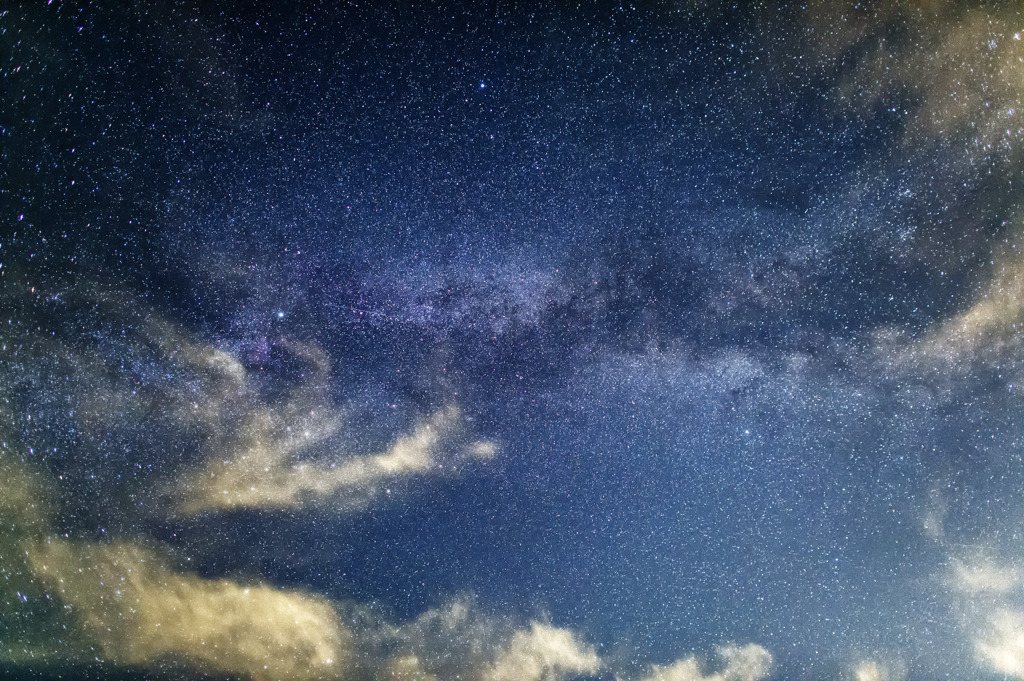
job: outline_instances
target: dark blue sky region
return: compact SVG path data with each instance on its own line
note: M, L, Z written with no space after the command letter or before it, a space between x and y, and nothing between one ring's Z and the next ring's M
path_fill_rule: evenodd
M1024 20L1013 6L679 2L643 3L219 3L209 6L40 3L0 10L0 676L18 679L372 679L493 681L1024 678L1024 451L1021 396L1024 304L1020 187L1024 181Z

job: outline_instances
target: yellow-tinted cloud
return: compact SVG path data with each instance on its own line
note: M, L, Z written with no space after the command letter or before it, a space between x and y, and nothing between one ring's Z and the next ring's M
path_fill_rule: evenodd
M45 533L50 526L52 509L46 493L47 488L41 476L35 473L27 466L16 459L10 451L8 442L4 441L0 443L0 536L9 539L20 539L28 535Z
M471 597L464 596L437 608L429 610L410 622L389 628L386 637L395 645L386 647L392 654L379 669L378 677L397 680L464 679L468 681L554 681L598 672L602 664L593 648L581 642L577 634L570 630L535 621L526 628L517 628L506 618L485 615L475 608Z
M971 371L975 362L998 362L1008 354L1020 348L1024 337L1024 262L1006 261L995 269L992 279L982 294L965 310L945 320L936 323L918 339L909 340L886 329L876 335L876 348L880 357L889 367L901 371L939 372L943 375L954 373L961 374Z
M876 662L865 662L856 666L854 673L856 681L884 681L886 678L882 669Z
M1018 569L1013 564L1005 565L989 557L995 552L989 547L978 545L966 551L970 559L952 559L947 582L955 596L963 631L970 635L977 661L994 672L1024 679L1024 614L1019 611L1019 599L1024 582Z
M342 424L339 416L330 412L322 416L312 409L300 421L267 409L262 410L251 419L240 447L225 457L214 457L206 466L183 480L179 488L183 500L179 510L185 514L236 508L260 508L283 509L297 508L311 501L331 499L343 507L360 506L381 491L385 483L398 478L425 474L438 467L435 454L443 439L456 430L461 421L458 407L451 406L418 423L410 435L398 438L387 451L379 454L353 457L329 463L300 463L293 460L294 454L335 434ZM491 443L479 442L470 446L469 454L481 458L493 456L496 447Z
M771 670L773 658L767 650L757 644L749 644L744 646L734 645L720 646L717 650L723 664L722 671L708 675L703 674L698 660L693 656L679 660L671 665L666 666L652 665L652 674L643 681L753 681L767 677Z
M595 673L601 664L593 648L581 643L572 631L534 622L530 629L516 632L508 645L500 654L483 676L483 681L550 681L569 674Z
M153 549L123 541L106 544L78 542L46 537L52 523L50 497L55 493L40 474L14 456L5 440L0 448L0 601L5 611L28 601L42 601L44 596L68 607L80 630L80 642L68 641L62 647L49 640L58 636L23 624L15 647L13 639L4 655L8 660L74 660L81 643L100 647L104 660L122 664L149 665L166 659L204 670L241 674L253 678L297 679L341 678L352 649L352 634L341 625L333 607L325 598L300 592L280 590L264 584L245 585L225 580L208 580L170 566L167 557Z
M975 640L975 651L979 660L992 668L996 672L1024 679L1024 615L1007 609L997 609L990 617L988 630Z
M883 664L876 661L865 661L856 665L853 671L853 678L857 681L899 681L907 676L903 664Z
M1024 329L1024 265L1018 262L1012 262L999 267L985 293L967 310L942 323L926 335L913 351L916 357L939 361L945 364L952 364L971 359L981 353L996 355L1009 346L1019 347Z
M14 453L15 447L13 441L0 431L0 659L12 661L37 661L50 655L60 645L54 643L55 636L34 633L44 631L52 621L47 622L40 616L37 622L30 622L31 617L39 614L39 604L45 596L31 570L25 551L25 543L43 536L50 529L52 508L48 498L51 491L42 478L21 461ZM0 423L8 422L2 416L4 411L0 407Z
M930 3L925 10L913 3L892 3L859 8L848 2L815 3L810 9L812 35L823 64L835 64L845 56L856 55L856 67L844 75L835 98L840 104L869 112L902 96L914 100L917 115L907 127L908 141L964 135L982 154L999 144L1021 141L1021 104L1024 100L1024 45L1018 13L1007 5L1005 12L993 7L966 10L958 3Z
M953 560L954 584L959 590L968 594L992 593L1005 593L1020 587L1021 581L1019 572L1015 569L1002 567L987 561L975 561L970 563L960 560Z
M382 669L382 673L377 678L389 681L437 681L438 677L422 669L420 659L414 655L404 655L392 658L386 662Z
M225 580L208 580L169 568L161 554L132 543L95 544L52 540L31 543L28 555L33 571L46 587L75 613L86 636L102 648L105 658L121 664L149 664L162 659L181 660L200 669L242 674L255 678L293 679L340 678L351 651L351 633L341 626L331 605L323 598L295 591L285 591L259 584L248 586Z

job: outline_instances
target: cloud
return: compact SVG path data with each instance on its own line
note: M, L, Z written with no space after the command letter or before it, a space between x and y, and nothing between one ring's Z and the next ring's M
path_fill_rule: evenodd
M885 678L883 670L876 662L865 662L856 666L854 673L856 681L883 681Z
M569 674L594 673L600 668L600 662L593 648L581 643L573 632L533 621L530 629L517 632L483 676L483 681L551 681Z
M514 632L510 623L503 619L485 615L475 605L471 596L463 596L424 612L413 620L395 628L393 639L399 643L395 661L408 669L414 661L422 669L445 678L452 677L471 669L481 670L490 665Z
M990 557L994 552L991 547L975 546L970 549L970 559L952 559L948 582L957 598L957 604L964 631L969 633L976 660L982 665L997 673L1024 679L1024 614L1019 607L1023 584L1019 570L1011 564L1005 565Z
M998 267L988 288L967 310L941 323L933 329L913 348L912 353L915 358L937 362L947 366L954 366L978 358L998 356L1006 350L1019 348L1024 328L1024 265L1019 262L1009 262Z
M811 24L822 64L854 63L856 67L844 71L835 97L839 104L867 112L897 105L897 114L906 106L915 115L907 129L908 141L918 142L931 138L947 139L964 133L979 151L1021 139L1021 103L1024 99L1024 45L1019 18L1013 9L965 9L959 5L929 6L927 11L910 4L879 6L864 10L843 2L818 4L810 10ZM902 97L915 102L912 106L902 101Z
M581 674L597 673L602 664L593 648L583 643L574 631L534 620L526 627L517 626L508 618L484 614L476 607L471 596L463 596L424 613L412 621L395 628L393 637L398 645L387 665L400 678L461 678L479 681L552 681Z
M470 598L461 598L428 612L395 630L394 636L400 646L382 667L388 678L420 680L458 678L476 681L553 681L598 673L609 669L592 646L585 644L574 631L533 620L527 628L513 628L508 619L485 616L475 609ZM767 678L774 663L771 654L760 645L722 645L716 649L723 666L721 672L703 675L696 657L692 656L665 667L653 665L651 675L641 681L751 681Z
M973 372L979 363L993 365L1000 364L1021 349L1024 338L1024 264L1016 260L1005 260L996 266L991 280L983 292L963 311L935 323L916 339L912 339L893 329L882 329L875 334L875 353L890 371L923 374L947 381L953 377L963 378Z
M47 616L43 597L29 564L25 549L25 543L43 536L51 526L53 505L50 501L52 491L41 476L24 463L16 452L16 446L0 426L0 658L33 660L37 656L46 656L53 651L52 641L24 635L25 623L33 621L33 629L45 629ZM9 423L4 409L0 406L0 424Z
M717 652L723 663L723 668L720 672L705 676L702 672L700 662L693 656L679 660L671 665L665 666L653 665L651 674L642 681L751 681L767 677L771 670L773 659L771 654L761 646L754 644L742 645L726 645L718 647Z
M1024 614L1006 609L996 609L989 619L987 631L975 640L975 651L979 661L987 664L995 672L1024 679Z
M0 577L0 623L11 617L13 639L3 636L7 659L16 661L83 662L93 659L81 657L89 646L99 646L103 660L136 667L171 662L203 670L277 679L340 678L353 653L352 633L342 625L332 604L322 597L295 590L282 590L263 583L243 584L224 579L210 580L179 568L167 554L145 545L122 540L106 543L74 541L48 536L53 522L51 500L57 492L40 473L13 453L13 444L0 437ZM48 615L46 608L54 601L67 608ZM79 632L71 641L61 623ZM26 618L36 622L26 628Z
M906 677L906 672L902 663L891 664L887 665L874 661L865 661L856 665L853 670L853 679L856 681L898 681Z
M48 502L47 487L42 477L14 456L9 445L4 436L0 434L0 477L0 482L0 536L5 540L20 539L47 531L51 519L52 505Z
M139 482L136 497L158 478L171 479L161 487L161 499L172 503L154 507L184 515L239 508L296 509L311 503L333 502L341 510L356 510L403 479L454 470L452 464L495 457L498 446L492 441L468 439L459 407L451 405L418 422L411 434L397 439L386 451L368 456L345 452L327 460L331 452L345 447L340 443L344 414L332 397L331 359L318 344L285 338L263 339L248 353L229 343L208 342L122 293L84 284L81 290L52 292L32 287L13 287L2 294L12 308L36 315L31 324L4 327L0 338L16 349L14 363L0 369L0 377L27 385L31 399L41 400L62 429L84 434L75 440L76 457L58 456L59 466L77 466L93 458L105 461L97 477L113 502L99 513L114 514L122 501L136 512L138 503L125 497L124 469L157 447L169 455L157 458L153 478ZM90 310L80 323L63 324L58 321L81 309ZM51 405L63 401L70 407L54 413ZM111 450L124 453L112 460Z
M954 584L960 591L968 594L995 593L1005 593L1018 588L1021 584L1020 574L1017 570L999 566L987 561L970 563L960 560L953 560Z
M279 411L264 409L254 415L244 429L241 444L226 456L216 455L203 467L183 479L177 491L183 500L178 509L185 516L211 510L245 508L292 509L329 498L341 508L360 507L383 490L388 482L411 476L428 474L440 467L436 454L443 441L451 436L460 423L460 410L450 406L417 423L412 434L398 438L384 453L346 458L327 463L295 462L294 455L306 448L329 438L340 429L341 420L335 411L319 412L314 408L298 415L295 408ZM497 452L493 442L473 442L465 451L476 458L488 458Z
M338 677L351 652L351 634L343 627L326 599L296 591L284 591L263 584L245 585L225 580L209 580L170 568L165 556L139 545L121 541L108 544L85 543L51 539L31 544L27 554L34 573L50 592L72 609L86 636L100 646L106 659L129 665L149 664L162 660L182 660L201 669L244 674L255 677L295 679L317 676Z

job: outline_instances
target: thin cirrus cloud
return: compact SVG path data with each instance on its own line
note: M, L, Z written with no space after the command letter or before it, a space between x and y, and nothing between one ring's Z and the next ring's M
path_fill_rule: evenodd
M996 358L1008 350L1019 347L1024 329L1024 264L1017 260L1002 263L997 268L986 290L968 309L944 322L928 334L912 351L916 357L938 361L949 366L976 358Z
M653 665L651 674L642 681L753 681L767 677L771 670L773 662L772 655L764 648L756 644L740 645L729 644L717 647L717 654L721 661L722 667L720 671L705 675L698 659L694 656L681 659L670 665L665 666Z
M301 368L294 377L276 375L270 379L277 396L267 396L267 376L256 376L237 353L205 341L119 292L86 288L72 296L49 294L37 289L10 292L8 302L19 308L50 307L54 316L70 305L92 309L91 327L54 328L53 317L39 317L41 332L4 330L3 340L16 348L11 367L17 371L19 361L35 368L36 395L44 396L56 388L71 407L65 414L71 428L86 434L81 443L102 442L112 432L133 443L153 438L153 446L167 447L166 439L197 440L198 455L174 456L172 447L164 459L170 480L154 486L169 503L157 506L178 516L241 508L294 509L313 504L330 504L342 511L362 508L392 484L459 469L462 463L493 458L499 450L495 441L470 438L459 405L452 403L417 421L411 433L397 438L384 452L369 454L350 452L344 442L345 414L330 396L331 360L317 344L278 337L272 349ZM107 458L109 451L96 451L91 456ZM68 377L57 383L52 376Z
M498 618L481 616L465 599L428 612L409 623L397 626L354 616L343 623L342 606L305 590L278 588L262 582L244 583L227 579L208 579L177 565L170 554L144 542L120 540L105 543L68 540L47 533L39 508L47 504L30 491L27 506L3 505L3 519L21 538L0 556L0 571L25 571L29 585L18 597L57 600L67 611L53 626L74 639L36 659L50 663L85 663L96 650L105 661L138 668L236 674L256 679L271 678L286 680L374 678L374 673L397 679L436 680L450 675L480 681L554 681L598 672L605 667L595 650L571 630L536 621L517 628ZM693 659L674 666L668 679L734 680L762 678L769 670L772 657L761 647L724 646L719 651L726 669L717 675L680 677L678 669L696 669ZM0 483L0 491L14 493L6 481L26 482L36 477L5 452L0 467L12 475ZM22 641L23 646L41 648L41 641ZM42 631L39 636L50 639L57 635ZM21 566L11 558L24 555Z
M328 464L295 462L292 457L304 448L334 435L341 426L340 418L333 413L319 418L315 410L308 411L308 423L292 428L274 411L262 410L253 416L246 425L240 446L224 456L214 456L202 467L184 478L178 487L181 502L177 510L185 516L202 512L245 508L292 509L329 500L338 508L359 508L380 493L388 481L430 473L440 467L435 452L459 425L460 411L451 405L420 421L411 434L400 437L383 453L343 458ZM465 453L477 458L488 458L496 454L496 445L488 441L477 441L464 448Z
M284 403L264 404L255 402L231 437L208 455L205 462L185 475L174 485L175 513L185 516L211 511L248 508L282 510L328 504L338 510L357 510L382 493L392 491L385 485L444 471L440 451L446 447L457 451L445 461L489 459L497 454L497 444L488 440L469 441L465 436L462 411L453 403L416 422L412 433L397 438L383 453L354 455L344 452L338 436L345 424L343 413L326 398L324 389L330 369L325 353L312 344L290 342L287 347L311 365L310 377L291 387ZM227 372L243 386L249 379L238 361L221 350L194 353L206 364ZM311 452L318 454L315 460L300 458Z
M309 590L281 588L260 580L209 579L188 568L187 563L154 540L129 534L101 542L66 538L54 533L60 491L10 438L4 438L0 459L0 517L6 529L1 549L0 570L6 577L0 590L7 617L34 617L34 603L60 604L54 618L39 617L32 635L7 645L6 659L20 663L83 664L97 660L141 669L238 675L289 680L372 678L373 673L408 679L441 679L454 675L480 681L552 681L601 672L608 665L578 633L537 619L518 626L506 618L481 616L467 601L457 601L398 626L373 618L344 616L365 608L337 602ZM459 440L460 415L456 407L445 408L425 419L381 454L353 457L292 477L291 457L312 443L330 441L340 427L340 417L317 402L325 417L307 409L313 393L299 390L285 406L258 408L248 416L263 420L263 434L255 439L266 446L255 458L281 478L258 495L233 502L238 507L295 507L300 499L359 493L364 496L391 478L426 474L436 463L435 450L452 437L478 458L494 454L490 442ZM178 345L178 361L224 375L244 392L247 378L231 355L205 350L198 345ZM767 673L768 655L749 648L722 648L729 679ZM192 481L191 510L225 509L204 495L214 492ZM329 470L342 471L323 485L309 481ZM251 480L231 472L225 476L236 487ZM253 452L251 433L238 439L251 445L238 451ZM195 470L209 476L210 459ZM219 401L225 391L216 390L210 398Z
M965 376L978 363L999 364L1019 349L1024 338L1024 264L1017 258L1000 258L983 291L964 309L932 324L918 338L909 338L894 329L881 329L876 334L876 351L879 358L891 370L941 378L946 381L958 376Z
M565 675L598 672L600 661L593 648L582 644L574 633L566 629L561 629L533 621L530 629L516 632L507 646L483 675L483 681L541 681L548 678L557 678Z
M1024 96L1024 48L1018 14L1012 9L979 8L967 10L955 4L925 12L910 5L893 5L870 12L845 11L844 3L822 3L810 10L809 26L822 63L827 65L853 49L862 52L857 64L840 79L835 98L838 105L866 110L892 100L893 95L908 91L914 95L913 119L907 130L907 142L926 143L928 139L951 139L969 127L973 146L982 153L1020 139L1019 106Z
M49 539L30 544L27 551L33 574L46 589L74 612L84 637L100 646L106 659L125 665L143 665L177 656L204 670L288 679L316 676L337 677L351 654L351 633L343 627L327 599L299 591L288 591L261 584L246 585L224 579L209 580L170 568L161 554L129 542L81 543Z
M965 625L965 630L971 632L973 652L980 666L996 673L1024 679L1024 608L1021 604L1021 598L1024 594L1024 581L1018 568L1005 562L986 558L993 552L983 547L974 547L971 558L952 559L948 582L959 599L960 616Z
M65 607L54 621L38 615L36 639L21 639L21 656L14 642L8 642L8 658L50 663L83 663L86 650L99 650L103 659L120 664L146 666L175 659L197 669L285 679L308 678L312 675L338 677L351 655L351 635L341 623L330 603L323 597L301 591L280 589L261 583L243 584L224 579L210 580L176 567L168 553L136 541L120 540L107 543L69 540L51 535L51 505L39 476L4 444L0 467L5 474L0 485L0 498L7 500L0 509L6 536L0 556L0 574L7 576L0 591L6 605L4 614L17 616L20 607L33 614L38 603L54 600Z

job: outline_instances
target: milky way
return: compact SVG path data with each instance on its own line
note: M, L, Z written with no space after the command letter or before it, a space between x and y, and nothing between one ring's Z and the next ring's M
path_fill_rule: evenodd
M0 677L16 679L475 679L481 681L1024 678L1024 262L1020 189L1024 180L1024 18L1012 6L864 8L863 3L678 3L369 3L129 7L47 2L0 11Z

